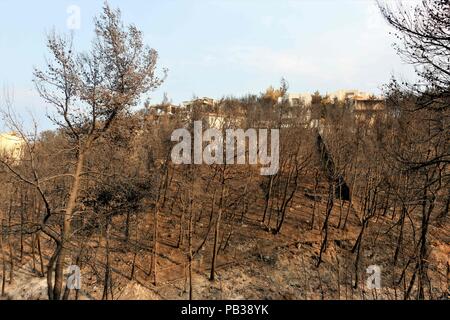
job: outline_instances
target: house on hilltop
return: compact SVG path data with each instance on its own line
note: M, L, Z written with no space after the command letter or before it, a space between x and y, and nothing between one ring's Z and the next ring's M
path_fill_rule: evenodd
M0 133L0 156L15 161L20 160L23 151L24 141L22 137L18 134L14 132L8 133Z

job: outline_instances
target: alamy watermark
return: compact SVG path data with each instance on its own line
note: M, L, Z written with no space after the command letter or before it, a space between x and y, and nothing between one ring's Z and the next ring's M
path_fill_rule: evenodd
M81 27L81 10L79 6L75 5L71 5L69 6L68 6L66 11L69 16L68 17L66 21L66 25L69 30L79 30Z
M260 129L258 130L250 128L245 131L242 129L229 129L225 130L225 137L223 137L223 132L215 128L209 128L203 132L202 121L194 121L194 135L193 140L190 132L186 128L177 129L172 133L171 140L178 142L173 148L171 154L171 159L174 164L224 164L228 165L239 164L247 164L247 154L248 156L248 164L254 165L261 164L260 175L273 175L277 173L279 169L279 129L270 129L270 142L268 138L269 129ZM208 143L204 149L203 146L204 142ZM248 139L248 150L246 149L247 143Z
M381 267L377 265L371 265L367 267L366 272L366 273L370 275L367 279L366 282L366 287L369 289L381 289Z
M77 290L81 289L81 275L80 268L76 265L73 265L69 266L69 274L67 278L67 284L66 284L68 289L72 290L76 289Z

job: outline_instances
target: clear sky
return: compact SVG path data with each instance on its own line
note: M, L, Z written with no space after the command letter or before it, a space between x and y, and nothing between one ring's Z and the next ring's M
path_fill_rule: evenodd
M378 93L381 85L393 75L410 79L413 75L412 67L404 64L391 46L394 40L389 34L390 29L379 14L375 1L368 0L165 0L109 0L110 5L121 8L125 23L134 23L143 31L146 43L158 51L160 56L159 65L170 70L165 84L153 94L153 102L160 102L165 91L174 103L192 99L193 95L219 98L225 95L240 96L249 93L260 93L270 85L277 86L283 76L289 83L291 92L311 92L317 90L324 93L342 89L356 89ZM14 90L14 105L19 113L29 110L35 115L43 128L50 126L44 115L46 107L37 95L32 84L32 66L44 66L46 53L45 42L46 33L54 29L59 32L69 32L67 21L70 15L67 11L69 6L76 5L80 8L81 18L80 30L75 30L75 45L81 49L87 48L93 36L93 16L100 12L104 1L18 0L0 0L0 86Z

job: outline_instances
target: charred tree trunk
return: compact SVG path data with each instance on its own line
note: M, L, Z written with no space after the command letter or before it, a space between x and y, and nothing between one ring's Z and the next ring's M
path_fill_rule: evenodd
M1 296L4 296L5 294L6 278L6 257L4 245L4 237L3 218L2 220L0 238L0 246L2 261L2 281L1 292Z
M218 215L217 215L215 227L214 238L213 252L211 266L210 281L214 281L215 279L215 274L216 262L218 250L218 243L220 227L221 220L223 207L223 203L225 192L225 188L224 173L222 173L221 190L221 195L219 201Z
M110 290L112 288L111 277L110 255L110 231L111 227L110 218L109 216L107 219L105 231L105 250L106 262L105 267L104 286L103 291L102 300L108 300L110 296L109 293L111 291L111 297L112 295L112 290Z
M310 230L314 230L315 215L317 199L317 191L319 183L319 170L316 170L316 172L314 178L315 183L314 184L314 199L311 218Z
M262 223L264 223L266 219L267 211L269 208L270 201L272 192L273 184L275 175L271 175L270 178L268 188L265 197L265 205L262 219Z
M328 231L329 219L333 208L334 202L334 187L332 183L329 183L328 198L325 216L324 222L321 230L322 236L322 240L319 254L318 259L315 267L319 267L322 261L322 256L325 251L326 251L328 239Z
M188 254L188 260L189 280L189 300L193 300L193 265L192 267L193 261L192 241L193 233L193 219L194 221L193 212L193 200L191 196L190 197L190 207L189 226L189 230L188 235L189 233Z
M69 195L69 199L64 214L63 225L61 235L61 240L60 249L56 258L55 273L55 283L54 283L52 299L56 300L60 300L61 298L63 282L63 271L65 260L67 253L67 247L70 240L71 224L72 217L75 210L81 184L81 179L85 156L84 150L80 150L78 157L75 171Z

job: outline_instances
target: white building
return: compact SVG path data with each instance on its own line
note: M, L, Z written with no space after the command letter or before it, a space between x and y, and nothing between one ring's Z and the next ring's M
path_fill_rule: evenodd
M226 120L224 116L216 113L207 113L206 116L206 121L209 128L215 128L221 130L225 125Z
M24 142L22 138L19 134L12 132L8 133L0 133L0 156L9 159L17 160L20 159L23 150Z
M348 99L351 100L354 98L358 97L358 99L370 99L371 94L357 90L346 90L342 89L344 90L340 90L324 95L323 97L327 96L331 101L336 100L340 102L344 102ZM309 93L288 93L288 100L291 106L311 106L313 94Z
M329 94L328 95L331 100L337 99L339 102L343 102L347 100L348 99L352 99L356 97L367 99L371 96L369 93L364 92L354 89L356 90L339 90Z
M289 93L287 96L289 103L292 106L307 106L311 105L312 99L312 94L308 93Z
M204 107L214 107L217 103L217 101L211 98L205 97L202 98L196 98L192 100L182 102L181 106L188 109L189 110L191 110L194 106L206 108Z

